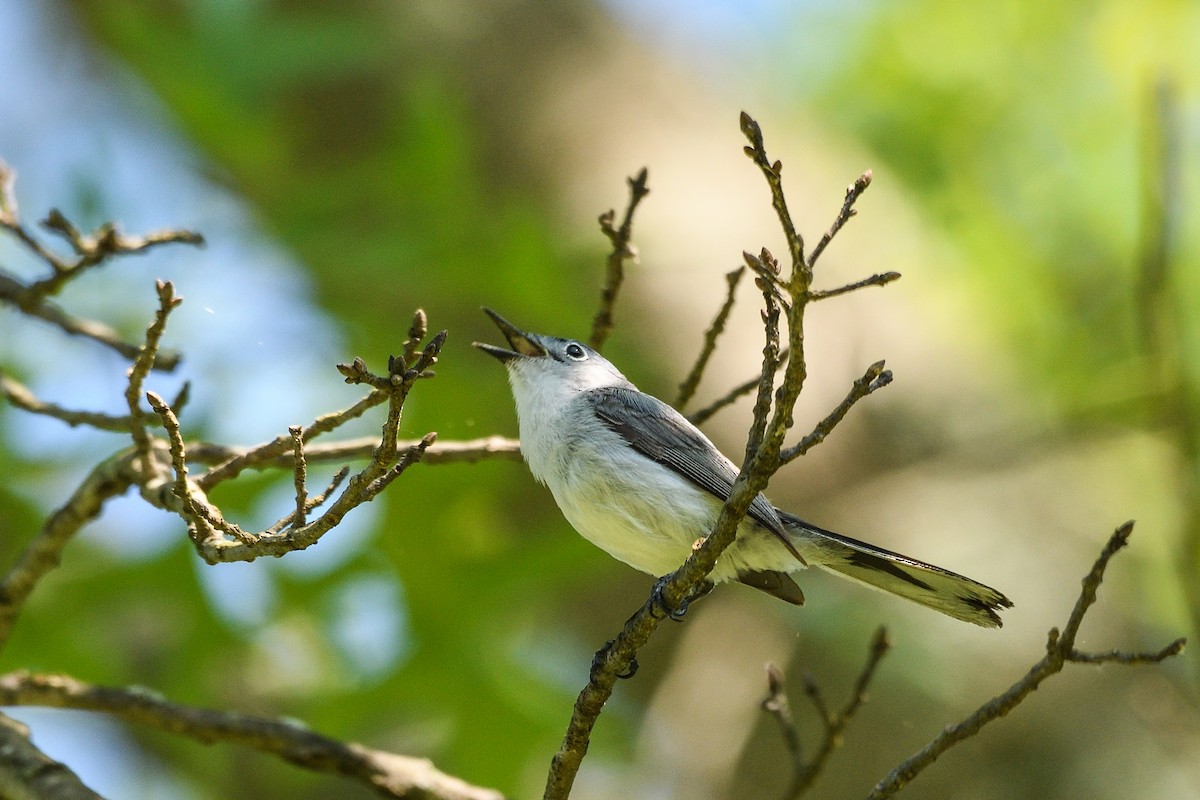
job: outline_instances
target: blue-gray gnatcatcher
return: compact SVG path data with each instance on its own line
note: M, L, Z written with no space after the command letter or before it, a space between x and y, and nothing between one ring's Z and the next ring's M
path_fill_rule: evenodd
M711 530L737 475L737 469L702 432L669 405L638 390L618 369L593 349L578 341L523 332L485 307L512 349L475 342L475 346L505 363L518 413L522 454L536 480L548 486L564 516L581 535L621 561L656 577L672 572L686 560L695 542ZM1000 627L999 609L1013 605L1002 593L956 573L816 527L772 506L761 494L755 498L733 541L708 577L715 583L736 580L799 606L805 597L790 575L810 564L914 601L958 619L987 627Z

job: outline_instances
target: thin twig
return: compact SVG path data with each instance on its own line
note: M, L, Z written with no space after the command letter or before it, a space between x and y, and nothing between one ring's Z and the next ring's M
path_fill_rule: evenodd
M75 258L60 257L21 222L14 187L16 174L0 160L0 229L6 230L50 270L48 275L29 284L0 271L0 300L13 304L24 314L50 322L69 334L88 337L115 350L131 360L137 357L140 347L123 341L113 329L99 322L75 318L47 300L48 296L58 293L66 283L115 256L141 253L162 245L177 243L203 245L203 239L199 234L186 230L166 230L139 236L122 234L110 223L104 224L91 234L84 234L58 210L52 209L41 224L48 230L64 239L74 252ZM179 355L162 351L150 363L153 369L171 370L178 364Z
M476 463L487 460L521 461L520 440L494 435L478 439L454 441L440 441L426 450L422 463L428 465ZM251 448L209 443L193 443L187 448L188 463L209 465L222 464L237 458L242 464L242 469L291 468L294 456L290 451L273 452L272 443ZM309 464L347 461L369 458L379 444L378 436L365 436L336 442L305 445L305 456ZM402 450L416 444L418 440L397 441L397 447Z
M780 353L779 330L780 309L772 292L763 287L763 298L765 309L761 315L764 328L764 344L762 352L762 363L751 425L747 438L744 459L749 461L761 450L769 421L776 373L781 363Z
M824 730L821 742L810 760L802 759L798 738L793 725L790 733L784 729L785 744L793 756L795 768L792 780L783 796L784 800L795 800L808 791L820 775L833 752L841 746L843 733L867 698L867 689L880 663L891 647L886 628L881 626L873 636L867 658L855 682L851 695L839 712L830 711L817 685L810 676L805 676L805 693L816 710ZM768 699L784 691L781 673L773 684ZM767 711L767 700L762 705Z
M619 227L614 227L615 211L609 210L600 215L598 220L602 231L613 246L606 260L606 278L601 294L600 306L594 318L589 343L597 351L601 350L614 325L614 307L624 276L625 261L637 259L637 251L631 242L633 215L640 202L650 192L647 185L648 169L642 168L636 175L627 179L630 195L623 219Z
M473 785L437 770L429 760L375 750L357 743L339 741L309 730L298 722L195 707L173 702L142 687L106 687L86 683L64 675L32 674L20 671L0 676L0 705L69 708L105 713L129 723L147 726L208 744L219 742L235 744L275 756L307 770L336 774L359 781L382 796L410 800L504 800L501 792Z
M137 464L140 460L133 451L127 451L110 458L96 466L74 491L69 499L48 518L39 533L33 537L0 581L0 653L4 647L22 607L41 579L60 563L61 554L66 545L83 526L99 515L104 505L109 499L123 494L141 479Z
M857 214L853 206L870 185L872 178L872 170L866 170L856 181L847 187L842 207L834 222L814 248L808 259L807 265L810 270L814 267L817 261L827 246L849 220Z
M274 440L248 449L236 448L218 448L210 446L209 453L231 452L227 460L214 466L196 480L202 490L209 491L220 483L237 477L243 470L252 468L261 469L265 465L274 465L276 459L286 458L286 465L291 466L291 438L286 436L279 436ZM333 430L360 416L373 407L387 401L389 392L382 390L375 390L348 408L318 417L313 423L305 428L302 438L306 445L316 436ZM368 457L378 445L378 438L371 437ZM314 458L311 447L309 458Z
M298 527L306 524L307 502L307 488L306 484L307 466L304 453L302 434L303 428L297 425L289 426L289 434L292 438L293 448L293 478L296 506L293 524Z
M884 286L902 277L899 272L890 271L885 273L876 274L850 284L829 290L814 290L810 292L810 300L817 301L839 296L864 288L874 286Z
M199 555L211 564L250 560L269 555L277 556L309 547L339 524L348 511L373 499L411 465L419 461L437 437L432 432L400 452L397 435L402 407L414 383L429 375L447 338L445 330L433 337L409 367L403 357L389 357L389 376L371 374L361 359L339 367L348 382L377 387L369 397L381 394L388 403L388 414L365 467L350 478L343 489L320 516L310 522L303 520L309 504L299 489L290 525L286 518L259 533L250 533L225 520L217 507L207 501L205 475L195 480L188 478L187 454L177 420L163 400L150 392L147 398L167 431L175 478L168 490L178 501L167 506L183 518ZM289 453L294 464L309 457L303 443L316 424L306 429L294 428L285 436L257 450L259 458ZM234 474L255 462L244 454L228 460L216 467ZM166 503L165 496L148 491L145 496L152 502ZM337 419L349 418L347 412L339 412ZM285 448L280 439L291 447Z
M323 505L332 494L336 491L349 475L349 467L342 467L333 477L324 491L316 496L310 496L305 505L305 511L309 512ZM296 512L293 510L262 531L262 536L269 536L277 534L285 528L294 524L296 519Z
M437 437L436 432L429 432L419 442L407 448L393 466L368 486L369 499L377 495L411 466L421 460L427 448L435 442Z
M158 414L167 433L174 480L170 483L171 491L178 502L163 505L169 510L177 512L188 525L189 533L197 549L202 552L214 549L221 549L235 541L243 545L254 545L258 538L225 519L217 507L208 501L206 494L188 476L189 472L186 462L186 449L179 421L170 406L154 392L147 392L146 397L153 410ZM166 497L151 491L153 483L144 487L143 496L152 503L163 504Z
M701 349L693 366L679 388L679 392L673 405L681 412L694 395L712 354L715 350L717 340L723 332L734 303L736 289L745 271L745 267L741 267L726 274L727 290L725 300L717 315L705 333Z
M183 302L175 293L173 283L159 280L156 284L159 306L154 319L147 329L143 345L136 359L127 372L127 382L125 397L130 413L129 431L136 450L144 460L144 468L148 476L151 465L149 458L151 444L150 436L146 429L141 404L144 382L150 371L168 320L169 314Z
M780 161L771 162L766 153L761 127L750 115L743 111L740 116L740 126L743 133L750 142L744 149L745 154L756 164L766 179L771 193L772 205L775 210L784 233L792 263L793 272L806 273L805 282L811 282L810 268L804 259L804 242L802 237L797 231L784 197L781 177L782 165Z
M96 342L131 360L136 358L140 349L139 345L124 341L116 330L98 321L78 318L66 312L51 301L33 296L25 285L11 276L0 272L0 300L19 308L22 314L48 322L69 335L85 337ZM180 353L160 349L154 361L153 369L169 372L175 369L181 361Z
M791 709L786 690L785 673L775 664L769 661L766 665L768 685L768 694L760 703L760 708L775 719L779 727L787 751L791 759L794 774L799 774L804 767L803 748Z
M688 420L697 426L701 425L721 410L731 405L740 399L752 393L760 384L761 376L756 376L734 387L724 395L711 402L709 405L687 415ZM791 352L784 348L779 355L779 365L781 369L786 363Z
M1080 594L1061 633L1056 627L1049 632L1045 655L1019 680L1003 693L984 704L962 721L946 727L922 749L896 767L875 786L868 796L868 800L882 800L893 796L951 747L979 732L983 727L1005 715L1019 704L1045 680L1062 670L1067 662L1092 663L1108 662L1128 664L1156 663L1179 654L1184 648L1187 639L1180 638L1158 651L1151 653L1127 653L1113 652L1097 654L1080 653L1074 649L1075 640L1085 615L1094 603L1110 559L1127 544L1134 525L1132 521L1124 524L1114 532L1088 574L1084 577Z
M128 415L120 416L94 412L74 410L40 400L29 388L6 374L0 373L0 393L14 406L28 412L58 419L72 427L83 426L119 433L128 433L132 420Z
M42 223L47 229L60 235L70 244L78 257L71 262L60 258L46 259L53 269L52 274L29 285L28 289L34 296L43 297L57 294L65 284L89 269L104 264L111 256L141 253L162 245L178 243L202 245L204 240L199 234L186 230L166 230L139 236L121 234L111 223L106 223L89 235L82 234L58 209L52 209ZM43 248L39 255L45 259L46 252Z
M813 447L822 442L855 404L875 391L890 384L893 377L891 371L885 369L885 362L881 360L871 365L862 377L854 381L851 390L838 406L816 425L814 429L797 444L781 452L781 462L786 464L805 454Z

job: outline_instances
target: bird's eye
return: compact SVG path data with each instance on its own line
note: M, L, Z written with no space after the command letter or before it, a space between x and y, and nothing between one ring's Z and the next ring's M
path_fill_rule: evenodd
M578 361L582 361L587 359L587 354L583 346L575 342L571 342L566 346L565 351L566 355L573 360Z

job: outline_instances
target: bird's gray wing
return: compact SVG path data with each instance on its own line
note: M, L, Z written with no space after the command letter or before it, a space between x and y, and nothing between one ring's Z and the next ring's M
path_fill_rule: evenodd
M598 418L637 451L672 470L722 501L728 498L738 471L696 427L669 405L654 397L633 389L617 387L605 387L584 392ZM771 504L759 493L750 506L749 515L789 545L780 520Z

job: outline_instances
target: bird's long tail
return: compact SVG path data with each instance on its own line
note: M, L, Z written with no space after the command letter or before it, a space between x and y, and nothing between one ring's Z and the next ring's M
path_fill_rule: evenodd
M1011 601L1000 592L969 578L930 564L819 528L783 511L778 513L786 528L803 543L801 551L811 563L867 585L908 599L958 619L985 627L1000 627L1002 623L997 611L1013 606Z

